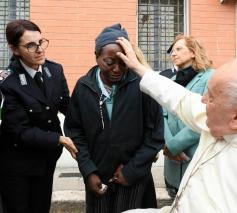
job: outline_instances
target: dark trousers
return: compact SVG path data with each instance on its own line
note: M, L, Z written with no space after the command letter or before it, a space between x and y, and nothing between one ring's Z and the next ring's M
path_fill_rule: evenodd
M115 183L109 184L106 193L101 197L97 197L93 194L90 191L86 190L86 213L120 213L126 210L140 208L157 208L156 196L155 191L154 182L151 175L147 181L129 186L123 186Z
M48 213L50 209L52 189L53 177L53 170L47 174L39 176L35 175L35 176L26 175L28 176L18 176L2 175L1 180L2 190L2 200L5 207L8 213Z

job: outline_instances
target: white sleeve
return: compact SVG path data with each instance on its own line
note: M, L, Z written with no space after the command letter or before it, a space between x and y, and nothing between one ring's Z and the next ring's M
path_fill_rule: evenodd
M154 99L161 105L165 108L172 113L176 115L190 128L196 132L200 132L203 130L209 130L206 126L206 120L205 105L201 101L201 95L191 92L184 87L163 76L159 75L159 73L149 70L143 77L140 83L140 87L141 91L142 91L150 96Z
M185 88L174 82L166 77L159 75L159 73L149 70L150 71L146 72L142 79L140 83L140 87L141 91L142 91L150 96L154 99L169 111L174 114L176 114L176 110L181 100L188 92L190 91Z

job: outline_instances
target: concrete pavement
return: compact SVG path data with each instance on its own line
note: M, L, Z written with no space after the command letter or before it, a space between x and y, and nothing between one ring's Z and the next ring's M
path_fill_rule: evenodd
M85 203L85 192L84 183L80 173L77 167L77 163L72 159L68 153L64 150L63 154L58 162L54 177L53 193L52 198L52 208L51 213L84 213ZM170 205L172 201L165 188L163 173L163 157L161 153L159 159L154 165L153 163L152 172L155 183L157 199L159 206Z

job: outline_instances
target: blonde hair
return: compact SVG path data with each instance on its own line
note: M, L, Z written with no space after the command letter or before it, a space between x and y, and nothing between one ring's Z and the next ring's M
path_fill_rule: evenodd
M146 67L150 69L151 69L151 67L145 58L145 57L141 49L137 46L133 45L133 49L139 62L145 66Z
M189 50L194 53L194 58L192 62L192 66L194 70L205 70L212 67L212 61L208 59L207 55L205 50L193 36L186 36L182 34L178 34L180 35L177 35L173 43L173 45L178 41L182 39L184 39L186 45Z

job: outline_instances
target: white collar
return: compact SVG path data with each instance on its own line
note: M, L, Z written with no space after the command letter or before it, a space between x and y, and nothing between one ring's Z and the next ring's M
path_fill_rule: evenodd
M234 144L237 144L237 134L232 134L230 135L226 135L222 138L224 138L226 142Z
M21 59L20 61L21 65L22 65L29 75L30 75L33 79L37 71L40 71L42 74L42 65L39 65L39 66L38 70L35 70L26 65Z
M105 88L100 76L100 70L98 67L97 72L97 78L99 85L100 88L102 93L105 97L110 98L110 96L106 89Z

